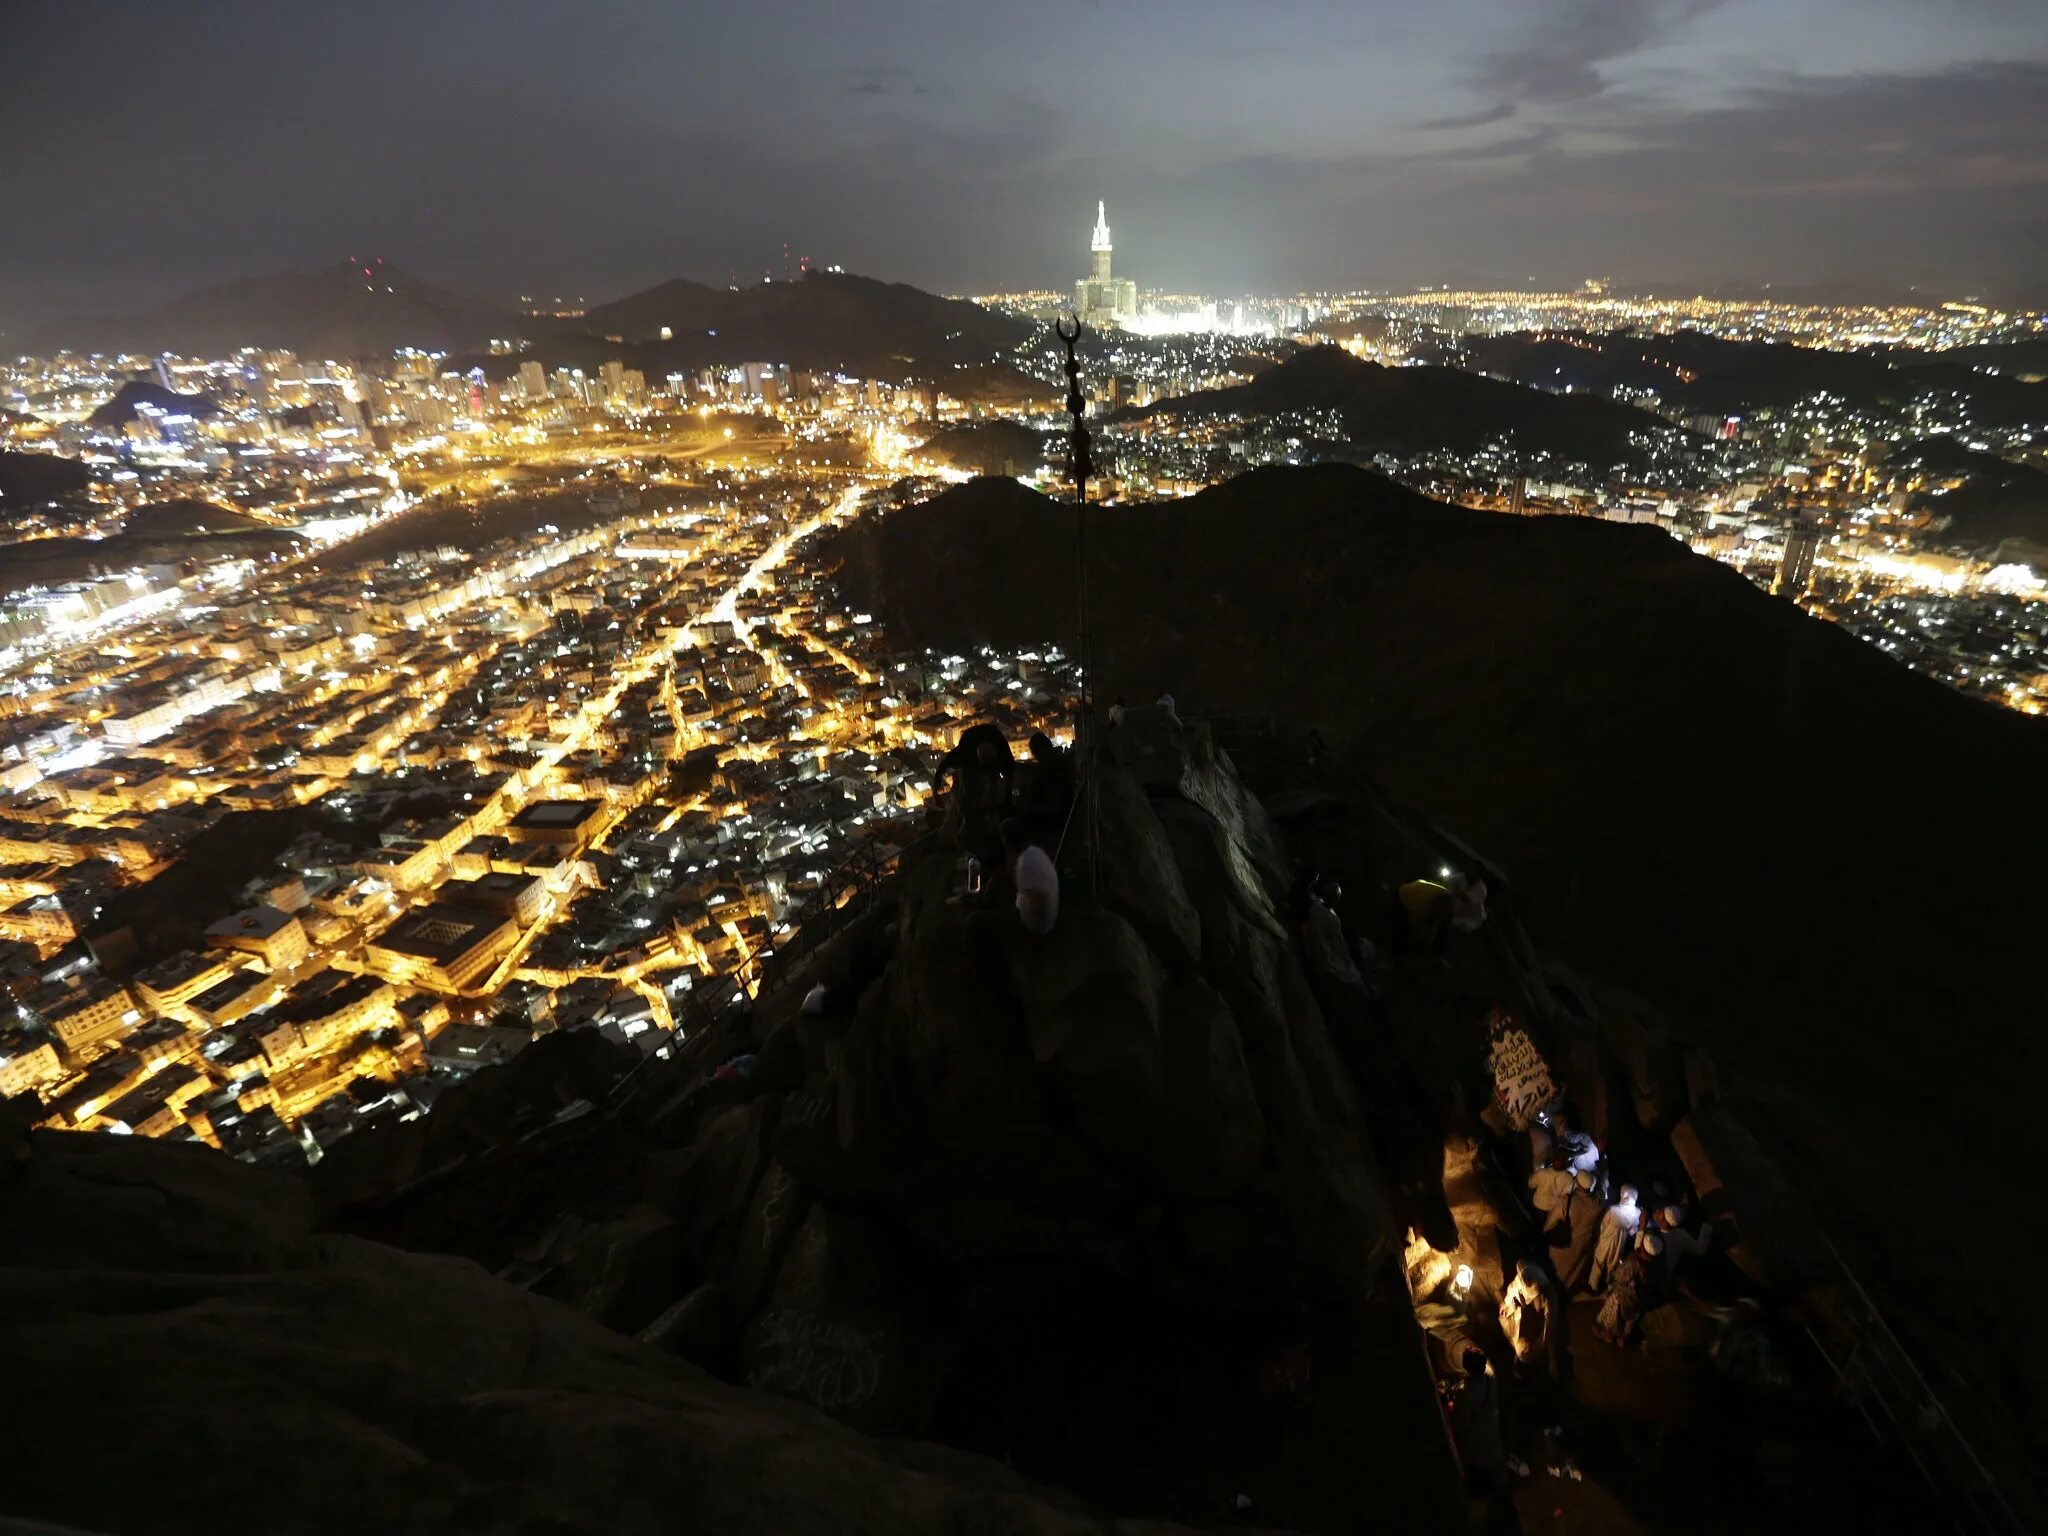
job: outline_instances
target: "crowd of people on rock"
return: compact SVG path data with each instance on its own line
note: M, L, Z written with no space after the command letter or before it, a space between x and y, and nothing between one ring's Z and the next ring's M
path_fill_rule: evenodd
M1029 737L1026 758L1020 763L1000 729L985 722L968 727L939 762L934 783L947 796L940 833L964 857L966 889L955 899L979 903L1005 881L1012 892L1019 921L1028 933L1042 938L1054 931L1060 911L1060 883L1052 852L1059 845L1077 789L1073 755L1040 730Z
M1583 1293L1602 1297L1595 1331L1609 1343L1623 1348L1634 1340L1642 1314L1675 1288L1682 1265L1711 1246L1712 1227L1692 1231L1684 1206L1675 1202L1661 1204L1644 1217L1638 1186L1623 1183L1609 1200L1610 1170L1592 1137L1573 1130L1562 1116L1544 1115L1529 1127L1534 1169L1527 1181L1532 1206L1542 1219L1541 1232L1551 1252L1555 1291L1563 1299ZM1540 1264L1525 1259L1540 1285L1546 1283Z

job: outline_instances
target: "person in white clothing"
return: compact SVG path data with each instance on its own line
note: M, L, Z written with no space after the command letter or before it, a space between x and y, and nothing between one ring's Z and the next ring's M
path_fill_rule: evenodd
M1634 1185L1623 1185L1619 1193L1619 1200L1605 1212L1594 1253L1588 1288L1596 1292L1603 1290L1616 1264L1633 1243L1641 1224L1642 1215L1638 1202L1640 1193Z
M1005 844L1010 855L1017 913L1026 930L1038 936L1048 935L1057 923L1060 897L1058 873L1049 855L1040 845L1024 842L1020 829L1007 823L1003 829Z

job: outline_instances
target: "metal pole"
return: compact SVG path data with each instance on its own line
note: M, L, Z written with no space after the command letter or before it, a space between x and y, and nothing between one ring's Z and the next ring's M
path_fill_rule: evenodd
M1089 432L1085 423L1086 401L1079 384L1080 366L1075 349L1085 327L1076 314L1069 326L1056 319L1053 327L1065 350L1064 370L1068 380L1066 406L1070 416L1070 462L1076 510L1077 592L1077 648L1082 671L1080 707L1076 724L1075 749L1080 772L1077 792L1085 799L1090 896L1099 896L1098 809L1093 759L1096 748L1093 702L1094 672L1088 609L1087 522L1087 482L1093 471Z

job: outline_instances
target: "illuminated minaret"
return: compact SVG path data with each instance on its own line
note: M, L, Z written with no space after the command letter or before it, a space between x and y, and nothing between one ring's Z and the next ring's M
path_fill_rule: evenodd
M1108 282L1112 276L1112 246L1111 233L1106 221L1106 206L1104 202L1098 201L1098 216L1091 235L1092 270L1091 281Z

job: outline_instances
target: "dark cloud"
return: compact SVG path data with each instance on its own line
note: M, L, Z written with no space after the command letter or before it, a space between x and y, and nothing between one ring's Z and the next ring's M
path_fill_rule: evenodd
M1474 90L1505 105L1578 101L1600 95L1608 86L1598 67L1643 51L1693 19L1721 5L1726 0L1567 0L1560 4L1541 4L1528 8L1524 35L1516 47L1489 54L1473 79Z
M586 12L527 0L352 0L349 7L0 2L0 142L17 146L0 171L0 327L71 309L130 310L239 273L315 266L364 249L446 284L501 296L537 290L603 296L676 275L748 279L792 252L947 291L1065 284L1079 273L1096 198L1107 198L1121 266L1145 285L1224 292L1454 280L1459 274L1566 281L1594 274L1690 282L1724 275L1809 283L1855 269L1960 288L2032 279L2048 269L2040 166L2048 162L2048 20L1999 44L2017 62L1934 68L1900 56L1889 71L1825 80L1728 68L1685 53L1704 0L1530 8L1519 0L1455 0L1405 13L1401 28L1344 41L1310 0L1269 0L1253 32L1208 9L1048 0L1034 27L1090 26L1095 50L1027 50L995 7L937 10L920 0L761 0L722 9L628 0ZM1857 28L1879 0L1805 0L1816 27ZM1652 49L1685 88L1663 90L1633 57ZM1522 50L1472 66L1474 36Z
M898 65L869 65L846 71L843 88L847 94L870 96L887 96L903 90L909 85L908 72Z
M1488 125L1508 119L1515 114L1516 108L1513 102L1503 101L1489 107L1477 110L1467 114L1441 117L1424 122L1418 125L1422 130L1449 130L1466 129Z

